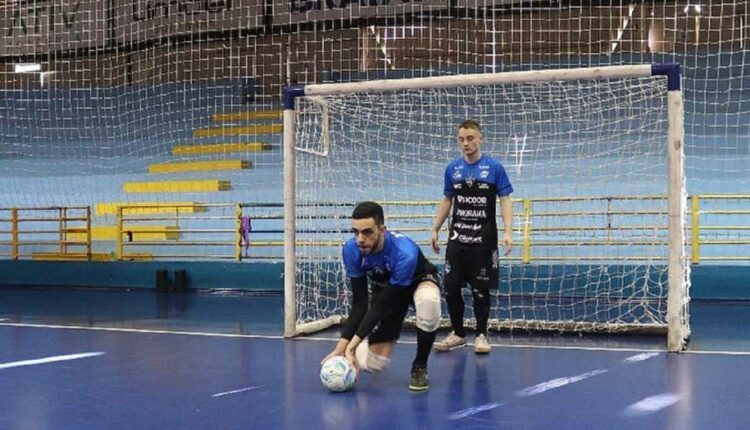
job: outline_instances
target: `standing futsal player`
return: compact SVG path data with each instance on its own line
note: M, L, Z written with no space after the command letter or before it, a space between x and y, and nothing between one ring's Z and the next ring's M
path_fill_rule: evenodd
M399 335L410 304L414 304L416 316L417 353L412 365L409 389L415 391L426 391L429 387L427 363L440 321L440 296L438 272L435 266L429 262L415 243L406 236L385 230L383 208L375 202L364 202L357 205L352 214L352 230L355 236L343 246L343 261L353 293L352 308L344 326L337 346L323 361L335 355L343 355L362 370L373 372L382 371L390 365L392 353ZM368 278L372 294L368 295Z
M439 231L452 209L452 214L446 256L444 284L446 301L452 326L453 332L434 347L439 351L449 351L466 345L466 334L463 322L465 304L462 295L462 289L467 282L471 287L476 323L475 353L487 354L492 349L486 337L490 306L490 290L498 288L498 244L496 216L496 196L499 197L504 228L502 241L505 256L512 250L512 206L510 196L513 190L505 170L499 161L481 153L482 134L480 126L476 121L468 120L459 125L458 142L462 155L447 166L444 177L444 197L439 205L432 229L431 242L434 252L439 253Z

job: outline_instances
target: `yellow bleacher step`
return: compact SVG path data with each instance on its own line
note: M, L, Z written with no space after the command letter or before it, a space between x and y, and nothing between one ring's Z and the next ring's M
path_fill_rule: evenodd
M170 214L181 213L192 213L207 212L207 207L199 203L193 202L112 202L108 203L100 203L95 205L95 211L97 216L117 215L118 207L125 206L139 206L137 207L127 208L123 210L123 215L137 215L166 213Z
M252 163L245 160L216 160L212 161L173 162L152 164L148 166L149 173L155 174L194 171L209 171L236 170L252 168Z
M226 143L199 145L182 145L173 147L172 151L172 155L177 156L213 154L236 153L261 152L273 149L273 145L267 143L257 142L252 142L250 143Z
M278 134L282 132L282 124L267 124L265 125L251 125L228 127L204 128L194 130L193 135L195 138L210 137L217 137L243 135Z
M212 115L213 121L218 122L248 121L266 119L281 119L283 112L280 110L275 110L271 111L250 111L226 113L216 114Z
M161 240L177 240L179 237L179 228L173 226L155 225L126 225L123 226L123 240L131 241L126 232L132 232L132 242L142 241ZM117 236L116 231L116 226L93 226L91 229L91 237L92 241L115 241ZM86 233L78 231L73 232L67 231L65 236L67 241L86 241Z
M217 180L179 180L177 181L132 182L128 182L124 183L123 188L124 192L129 193L146 193L169 192L209 192L226 191L231 189L231 185L229 181Z
M36 252L32 254L32 260L37 261L88 261L89 259L88 255L84 253L56 253ZM134 253L132 254L126 254L123 258L123 260L152 261L154 255L145 253ZM113 257L111 253L91 253L91 261L112 261Z

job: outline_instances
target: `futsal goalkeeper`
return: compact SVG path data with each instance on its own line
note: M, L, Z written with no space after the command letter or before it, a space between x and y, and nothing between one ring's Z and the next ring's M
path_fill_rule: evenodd
M498 232L496 220L496 201L499 197L504 228L502 239L505 256L512 251L512 206L510 196L513 190L505 169L499 161L481 153L481 146L483 137L479 122L467 120L459 125L457 140L463 156L448 164L444 174L444 197L439 205L432 229L431 241L434 252L439 253L438 232L452 210L444 273L445 296L453 332L442 341L434 344L437 351L449 351L466 345L466 334L463 322L465 305L461 289L468 283L471 287L476 322L475 353L482 354L490 353L491 347L486 336L490 310L490 290L498 288Z
M416 244L409 237L387 231L382 207L374 202L363 202L356 206L352 215L352 229L354 236L343 247L343 261L353 294L351 311L342 330L340 339L334 349L323 361L335 355L343 355L362 370L372 372L382 371L390 365L392 353L399 335L410 304L414 304L416 316L417 352L412 365L409 389L413 391L426 391L429 387L427 363L440 321L440 295L438 271L426 258ZM372 293L368 295L368 279Z

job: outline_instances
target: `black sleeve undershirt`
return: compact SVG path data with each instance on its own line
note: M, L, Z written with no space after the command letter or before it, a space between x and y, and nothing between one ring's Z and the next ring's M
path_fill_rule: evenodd
M407 299L411 292L408 288L393 286L389 282L367 312L357 330L356 335L363 339L371 332L374 327L381 319L387 307L396 305Z
M351 340L365 315L367 314L369 298L368 293L368 284L366 275L361 277L350 278L351 285L353 294L351 311L343 328L342 327L341 337L348 340Z

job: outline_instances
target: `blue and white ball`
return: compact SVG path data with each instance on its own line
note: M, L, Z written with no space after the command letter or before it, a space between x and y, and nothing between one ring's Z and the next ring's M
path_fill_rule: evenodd
M333 356L323 363L320 373L320 378L324 386L330 390L336 392L341 392L346 391L352 388L356 381L357 372L343 356Z

